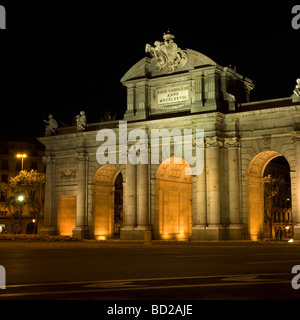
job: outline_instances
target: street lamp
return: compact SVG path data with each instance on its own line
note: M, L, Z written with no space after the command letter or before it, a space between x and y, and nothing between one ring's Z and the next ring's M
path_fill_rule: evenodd
M24 202L25 199L23 195L19 195L17 198L17 199L20 203L19 209L20 208L19 217L20 221L19 219L19 226L21 234L22 232L22 214Z
M21 158L21 170L23 170L23 159L27 157L27 154L17 154L16 156L17 158Z

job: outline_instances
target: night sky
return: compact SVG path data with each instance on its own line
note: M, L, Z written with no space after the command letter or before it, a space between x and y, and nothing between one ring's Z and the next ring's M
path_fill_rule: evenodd
M265 6L260 5L263 1L257 2L241 1L227 2L179 1L169 2L150 1L140 2L111 1L107 3L103 1L66 2L52 1L48 3L44 1L16 4L1 1L7 12L7 31L0 31L0 57L1 61L0 78L0 94L1 117L0 140L25 139L44 135L44 121L50 112L58 122L71 123L72 119L81 110L85 110L89 123L99 122L105 111L110 111L117 114L117 119L122 119L126 106L126 91L119 81L127 70L145 56L145 43L153 44L156 40L163 41L162 35L169 28L175 36L175 41L182 50L188 48L201 52L223 66L232 64L237 66L237 72L254 80L255 88L251 94L251 101L263 100L290 96L300 75L300 30L294 30L291 25L292 16L291 9L298 1L274 1Z

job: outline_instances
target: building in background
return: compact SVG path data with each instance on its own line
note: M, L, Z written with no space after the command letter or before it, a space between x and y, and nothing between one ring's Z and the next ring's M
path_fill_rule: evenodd
M5 142L0 142L0 184L9 184L10 178L17 176L22 169L23 164L23 170L36 170L42 173L45 172L45 166L42 160L44 153L44 147L36 141L36 143L20 141L9 141ZM0 232L12 233L12 229L14 233L32 233L34 220L33 215L28 206L26 205L19 207L22 211L22 226L20 226L20 219L18 218L14 220L14 227L12 227L13 221L12 216L8 209L6 202L8 198L12 195L9 189L5 190L2 187L0 198ZM43 225L43 219L40 219L39 226ZM18 157L16 155L26 155L26 158ZM16 216L18 217L20 212L16 212ZM43 218L43 209L41 215Z

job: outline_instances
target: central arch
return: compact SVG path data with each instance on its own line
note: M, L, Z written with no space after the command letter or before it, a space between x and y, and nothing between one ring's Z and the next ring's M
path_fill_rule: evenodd
M186 240L191 238L192 224L192 175L187 175L187 170L190 170L190 167L186 161L182 159L173 157L163 162L158 168L156 176L156 229L158 232L158 238L168 240L174 239L179 240ZM182 160L180 165L178 160Z
M98 169L94 176L93 185L93 230L95 239L102 240L113 238L115 233L119 231L122 226L123 206L122 200L123 196L122 183L122 175L119 169L115 166L107 164Z

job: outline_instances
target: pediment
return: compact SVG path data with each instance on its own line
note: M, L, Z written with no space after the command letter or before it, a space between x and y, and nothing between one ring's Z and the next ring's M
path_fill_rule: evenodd
M183 66L179 66L171 73L167 66L163 67L159 71L158 64L160 58L156 56L152 57L147 56L142 59L129 69L121 79L122 83L132 80L145 78L149 79L160 76L174 74L192 70L206 67L211 66L216 66L217 63L205 55L192 49L183 50L187 57L186 62Z

